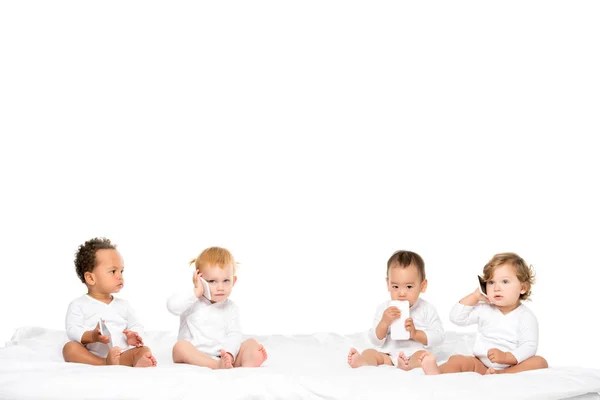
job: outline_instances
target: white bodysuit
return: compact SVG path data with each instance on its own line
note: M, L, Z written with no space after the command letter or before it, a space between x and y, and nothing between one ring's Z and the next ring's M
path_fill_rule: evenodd
M101 319L105 321L106 326L110 332L113 346L120 347L123 351L134 347L127 344L127 340L123 330L128 329L136 332L143 338L144 332L144 328L139 322L132 308L126 300L113 297L113 300L108 304L95 299L86 294L74 300L69 304L66 316L65 323L66 332L69 340L81 343L81 338L86 331L94 330ZM98 342L84 345L88 350L97 356L105 358L108 354L109 345Z
M481 302L474 306L468 306L458 303L451 309L450 319L455 325L463 326L478 324L478 329L473 350L473 355L480 359L484 365L497 369L505 369L510 365L493 363L487 357L488 350L496 348L504 352L511 352L519 363L535 355L538 345L538 322L532 311L522 304L505 316L496 306Z
M219 357L221 349L232 354L236 359L243 338L240 324L238 307L229 298L222 302L212 303L204 297L197 298L192 290L170 296L167 302L167 308L173 314L180 316L180 323L178 339L182 339L191 343L200 351L215 358Z
M434 306L420 297L410 309L410 316L413 320L415 329L424 331L427 337L427 347L414 340L392 340L390 336L391 328L389 328L385 338L379 339L376 334L376 329L382 317L384 312L389 306L389 300L381 304L377 307L372 327L369 331L368 336L371 342L378 347L381 352L389 354L392 361L396 366L399 352L403 352L408 358L418 351L427 348L431 348L442 344L444 339L444 332L443 325Z

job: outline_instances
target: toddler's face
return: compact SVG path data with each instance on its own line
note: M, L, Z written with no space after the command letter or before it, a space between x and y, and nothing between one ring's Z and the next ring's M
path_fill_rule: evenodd
M233 275L233 266L229 265L222 268L217 265L207 265L202 270L202 276L208 283L210 290L211 300L214 302L220 302L224 301L228 298L237 279L237 277Z
M412 307L419 297L420 293L424 292L427 285L427 281L422 281L417 268L415 265L411 264L409 267L392 266L389 270L389 274L387 279L388 287L392 300L408 300L410 305Z
M97 251L95 255L96 259L96 265L92 272L94 279L94 290L100 293L117 293L123 288L124 284L123 274L124 268L124 263L119 251L112 249L102 249Z
M495 268L492 278L486 282L486 290L490 302L500 308L505 307L514 307L520 304L520 295L526 292L524 284L520 282L516 274L515 268L509 264L503 264Z

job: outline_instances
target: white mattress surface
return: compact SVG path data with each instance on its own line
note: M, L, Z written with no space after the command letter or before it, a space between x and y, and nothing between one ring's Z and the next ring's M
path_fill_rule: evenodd
M97 367L63 362L61 348L67 340L65 332L34 327L25 327L17 330L10 342L0 349L0 399L181 399L216 398L221 400L238 399L367 399L394 396L408 397L412 400L437 398L482 399L535 399L546 400L570 398L580 396L579 400L600 399L600 370L579 367L553 366L549 369L513 374L486 376L471 373L425 376L420 369L407 372L386 366L351 369L346 362L349 347L355 347L361 350L369 347L365 333L342 335L331 333L318 333L311 335L275 335L254 337L266 346L269 358L261 368L238 368L230 370L218 370L172 363L171 349L176 340L176 332L148 331L143 341L153 350L158 362L157 368L134 368L118 366ZM469 354L474 338L473 334L447 332L444 344L436 352L438 360L444 361L452 354Z

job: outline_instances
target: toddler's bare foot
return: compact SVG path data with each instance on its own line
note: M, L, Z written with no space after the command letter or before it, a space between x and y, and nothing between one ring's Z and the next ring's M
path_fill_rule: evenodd
M487 375L498 374L499 372L495 369L490 367L486 370L485 375Z
M426 352L421 355L419 359L421 366L423 370L426 375L435 375L440 373L435 356L431 352Z
M406 356L403 352L400 352L398 356L397 363L397 367L405 371L408 371L409 367L408 366L408 360Z
M106 358L106 365L120 365L121 350L122 349L118 347L114 347L110 349L109 348L109 352Z
M267 354L266 350L261 343L255 351L248 354L248 360L244 359L241 365L243 367L257 367L261 365L267 358Z
M366 363L364 359L360 353L354 348L351 348L349 353L348 356L348 363L352 368L356 368L361 367L366 365Z
M220 350L221 357L219 363L218 369L231 369L233 366L233 359L231 355L224 350Z
M147 352L138 360L134 366L135 367L152 367L157 365L157 363L155 357L149 352Z

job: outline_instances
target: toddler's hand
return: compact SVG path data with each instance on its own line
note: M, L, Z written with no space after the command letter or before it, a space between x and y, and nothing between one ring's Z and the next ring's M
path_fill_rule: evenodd
M382 321L388 326L395 320L401 317L401 312L397 307L393 306L387 308L384 312L382 317Z
M201 281L202 274L199 270L195 270L193 276L194 288L195 286L194 292L196 297L199 298L203 296L204 292L204 287Z
M98 342L102 343L107 344L110 342L110 338L108 336L102 335L100 331L100 327L99 323L98 323L95 328L92 332L92 343Z
M127 341L128 345L139 347L143 346L143 341L142 339L137 332L125 329L123 332L125 334Z
M490 301L488 297L486 297L482 292L481 294L480 288L477 288L472 294L473 297L474 295L478 302L483 302L490 303Z
M410 334L410 339L414 339L414 338L416 334L416 329L414 325L413 320L412 318L407 318L405 322L405 328Z
M506 353L496 348L491 348L488 352L487 356L490 361L494 363L502 364L506 363L505 362Z

